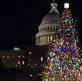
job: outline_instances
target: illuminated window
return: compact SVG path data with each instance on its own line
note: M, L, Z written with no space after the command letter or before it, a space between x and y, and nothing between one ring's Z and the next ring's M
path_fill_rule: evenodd
M48 43L49 41L49 35L48 37Z
M20 48L14 47L14 50L20 50Z
M54 5L52 8L53 9L55 9Z
M20 66L19 68L21 68Z
M42 68L42 63L41 66Z
M43 41L43 38L41 36L40 38L40 43L44 42Z
M52 36L50 36L50 40L52 41Z
M29 75L32 76L32 74Z
M18 65L20 65L20 61L18 61Z
M17 66L16 64L15 66Z
M43 61L43 57L41 57L41 61Z
M37 65L36 63L35 65Z
M45 37L40 37L40 43L45 43Z
M31 52L28 53L31 54Z
M41 76L41 74L38 74L38 76Z
M30 65L29 62L28 65Z
M3 58L5 57L4 55Z
M48 61L50 59L48 56Z
M25 56L22 57L25 58Z
M31 61L31 59L28 60Z
M9 58L9 56L6 57Z
M70 35L69 33L68 35Z
M23 66L24 65L24 61L22 61Z
M20 56L17 57L20 58Z

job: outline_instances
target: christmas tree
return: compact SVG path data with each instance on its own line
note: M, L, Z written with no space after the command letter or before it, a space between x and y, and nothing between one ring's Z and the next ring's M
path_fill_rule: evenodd
M67 3L65 3L64 6L65 9L64 10L62 13L62 17L60 19L58 23L60 25L57 28L57 30L56 35L52 36L54 37L53 41L50 41L49 50L46 56L47 58L47 60L48 64L43 68L45 68L43 72L42 73L42 81L77 81L78 79L79 76L80 78L80 68L79 63L80 65L81 61L79 53L80 48L77 46L79 42L78 38L78 34L76 30L74 19L72 18L71 11L67 8L69 8L69 4Z

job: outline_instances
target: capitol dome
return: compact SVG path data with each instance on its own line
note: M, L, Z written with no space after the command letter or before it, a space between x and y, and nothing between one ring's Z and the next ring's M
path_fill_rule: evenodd
M57 2L56 4L53 0L53 3L51 5L51 9L48 14L43 17L45 18L43 18L41 23L39 27L38 26L39 31L36 35L35 38L36 36L36 45L48 45L49 43L50 38L52 40L53 39L52 36L56 31L56 27L58 26L58 22L60 17L60 15L57 9Z
M59 19L59 14L54 12L53 12L51 13L50 13L45 16L44 17L42 21L42 24L53 23L57 22L59 20L58 17Z

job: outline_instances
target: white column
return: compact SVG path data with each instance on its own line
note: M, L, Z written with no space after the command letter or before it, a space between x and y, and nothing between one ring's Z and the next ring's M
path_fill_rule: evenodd
M44 35L44 43L46 43L46 37Z
M50 39L49 36L49 34L47 37L48 43Z
M48 36L47 34L46 41L48 44Z
M46 35L45 37L45 44L46 42Z
M49 42L50 40L50 34L49 36Z
M48 34L46 37L46 43L48 43Z
M52 25L52 29L53 31L53 27Z

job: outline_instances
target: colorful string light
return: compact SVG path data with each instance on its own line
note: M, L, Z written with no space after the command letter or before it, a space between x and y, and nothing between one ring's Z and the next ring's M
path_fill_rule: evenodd
M47 58L49 57L51 58L47 60L48 64L49 65L45 65L45 68L43 72L42 73L42 80L45 81L68 81L68 80L72 81L76 81L80 75L80 65L78 65L82 62L81 61L79 53L80 48L77 46L79 43L78 34L76 30L75 24L73 19L71 15L71 11L69 9L65 9L62 14L62 19L61 17L59 23L58 21L59 27L58 25L56 35L52 36L55 38L51 41L50 42L49 51L48 51L46 56Z

